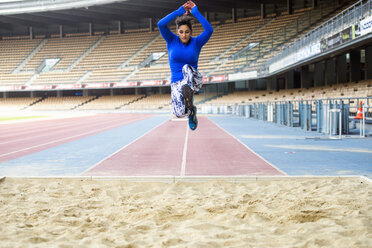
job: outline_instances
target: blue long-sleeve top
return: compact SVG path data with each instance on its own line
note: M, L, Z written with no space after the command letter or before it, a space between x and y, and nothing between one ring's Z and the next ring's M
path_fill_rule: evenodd
M193 66L196 70L198 66L198 61L200 52L203 45L207 43L213 32L213 28L210 24L198 10L196 5L191 10L191 12L203 26L204 30L199 36L195 37L190 37L190 41L186 44L183 44L178 36L172 32L170 30L167 25L175 18L182 15L186 12L183 6L168 15L162 19L158 22L158 26L161 34L167 43L168 55L169 62L171 71L171 83L179 81L183 79L182 67L186 64Z

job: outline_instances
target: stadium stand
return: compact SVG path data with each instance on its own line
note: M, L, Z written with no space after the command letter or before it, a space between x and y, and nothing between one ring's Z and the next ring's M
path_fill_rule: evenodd
M169 79L170 73L167 54L148 66L141 65L153 52L166 52L166 44L155 28L155 32L130 32L123 34L84 36L80 34L70 37L45 39L45 43L37 50L37 46L43 41L39 39L28 41L17 41L14 59L12 63L1 64L0 68L1 74L1 84L47 84L113 82L151 80L162 80ZM259 57L250 55L262 53L281 46L289 40L285 38L294 38L312 25L324 19L335 9L330 6L326 8L308 9L301 9L290 15L283 13L278 16L270 15L263 19L259 16L250 17L238 19L234 24L230 19L223 23L217 22L211 23L214 27L214 34L204 48L199 59L199 71L204 75L217 75L223 73L233 72L238 68L245 66ZM20 73L34 72L45 58L61 58L60 62L49 72L43 72L30 81L32 74L9 74L34 50L35 54L20 68ZM249 45L259 43L241 58L231 58ZM200 34L203 30L200 24L196 22L193 36ZM5 40L0 43L5 49L12 44ZM9 54L4 54L0 59L6 58ZM65 77L68 72L69 78ZM176 28L172 27L174 33ZM262 58L259 62L263 62Z
M152 33L147 30L127 30L123 35L112 31L108 34L98 33L92 36L83 33L77 34L68 34L63 38L52 36L48 38L39 37L35 39L10 40L5 36L0 42L0 85L38 85L108 83L114 83L130 81L167 80L170 76L166 44L156 28ZM260 16L247 17L238 19L234 24L232 20L212 22L214 33L209 41L204 47L199 59L199 71L204 75L211 76L232 73L240 69L244 71L255 69L283 47L289 44L297 37L340 11L338 7L324 4L315 9L309 8L298 9L292 14L285 13L271 14L264 18ZM217 93L203 93L195 96L195 103L200 104L237 104L250 102L290 100L310 100L320 98L366 97L372 95L370 80L357 83L352 83L303 89L292 89L276 91L256 91L236 92L217 98ZM146 96L137 92L137 95L127 96L75 97L49 97L29 108L34 110L43 109L115 109L119 108L124 110L157 109L169 109L170 103L170 94L154 94ZM45 58L57 58L62 59L48 72L34 73ZM147 61L151 53L166 52L158 61ZM200 24L196 22L193 32L194 37L204 31ZM175 26L170 27L175 33ZM22 106L28 106L26 101Z

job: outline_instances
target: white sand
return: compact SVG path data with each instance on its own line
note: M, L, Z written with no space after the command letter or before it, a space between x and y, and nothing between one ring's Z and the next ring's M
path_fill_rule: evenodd
M359 247L372 247L372 184L358 178L308 179L288 179L277 181L255 181L240 183L231 183L224 181L197 183L178 182L174 184L137 182L117 180L98 181L75 179L22 179L6 178L0 185L0 247L196 247Z

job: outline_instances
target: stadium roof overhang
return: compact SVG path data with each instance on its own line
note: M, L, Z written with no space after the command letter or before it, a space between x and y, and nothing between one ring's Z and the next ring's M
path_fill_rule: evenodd
M134 25L129 25L137 28L141 27L148 27L148 20L152 19L156 21L177 8L185 2L185 0L52 0L0 0L0 35L6 33L14 34L27 31L29 26L45 31L55 30L55 26L62 25L73 26L75 27L85 23L89 23L108 26L116 22L121 21L126 24L131 23ZM244 12L260 13L261 9L261 4L274 5L284 8L287 6L289 0L194 0L202 13L207 12L214 13L213 18L217 20L231 16L232 9L240 10L239 13Z

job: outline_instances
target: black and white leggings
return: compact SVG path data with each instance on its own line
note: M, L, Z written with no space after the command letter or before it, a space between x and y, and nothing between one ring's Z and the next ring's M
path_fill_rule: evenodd
M179 81L175 82L171 84L171 98L172 102L173 114L179 118L190 115L190 111L189 109L186 113L185 108L185 101L184 97L182 93L182 87L187 83L194 92L198 92L201 88L203 83L201 74L194 68L187 64L185 65L184 65L182 69L183 75L183 79Z

